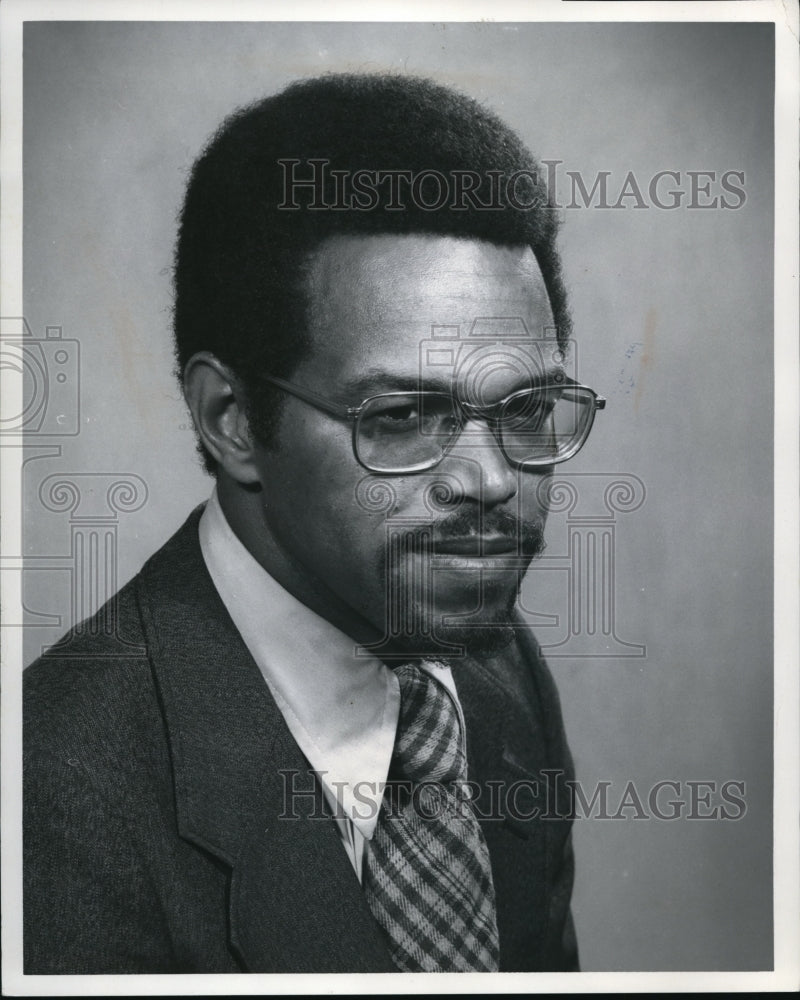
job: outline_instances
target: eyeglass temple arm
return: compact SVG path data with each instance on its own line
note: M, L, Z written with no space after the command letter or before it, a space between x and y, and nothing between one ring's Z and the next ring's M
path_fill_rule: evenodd
M361 407L345 407L339 406L310 390L299 387L278 377L265 375L262 378L315 407L334 416L352 418L356 416Z

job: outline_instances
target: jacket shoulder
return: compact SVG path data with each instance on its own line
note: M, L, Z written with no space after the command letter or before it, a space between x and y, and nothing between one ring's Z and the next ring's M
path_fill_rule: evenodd
M55 754L58 758L80 759L89 756L121 761L131 758L131 747L145 747L156 733L163 743L162 723L150 660L152 637L142 614L142 596L153 573L175 578L175 590L181 586L179 552L197 538L198 508L171 539L149 559L139 573L90 618L78 624L23 672L23 730L26 758L32 753Z

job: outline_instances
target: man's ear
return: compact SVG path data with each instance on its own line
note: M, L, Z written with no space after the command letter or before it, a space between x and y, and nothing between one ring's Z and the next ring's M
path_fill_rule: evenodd
M184 369L184 394L192 415L196 431L205 447L220 467L234 480L244 485L259 482L254 455L254 441L245 412L245 395L239 381L229 368L210 352L203 351L191 356Z

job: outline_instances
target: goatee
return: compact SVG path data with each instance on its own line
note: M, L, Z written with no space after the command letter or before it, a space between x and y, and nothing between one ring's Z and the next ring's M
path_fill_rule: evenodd
M459 656L487 656L501 651L514 641L516 629L523 626L517 611L518 594L525 573L530 562L545 550L543 520L524 522L506 512L498 511L484 513L475 508L458 511L438 521L411 529L396 540L394 573L387 565L386 584L395 588L391 605L394 624L391 643L401 652L440 656L457 660ZM473 606L445 608L437 589L435 562L439 545L446 547L450 540L474 540L483 536L507 538L509 542L509 559L516 560L516 586L508 570L465 570L473 584L468 602ZM422 556L431 569L410 582L404 574L409 565L406 557L412 552Z

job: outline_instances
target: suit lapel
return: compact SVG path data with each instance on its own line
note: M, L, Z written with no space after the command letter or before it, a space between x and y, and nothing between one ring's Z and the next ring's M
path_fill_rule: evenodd
M172 761L179 836L214 855L231 869L230 910L230 942L249 971L390 971L393 967L340 840L334 822L324 815L316 783L258 669L215 590L202 558L197 531L199 509L165 547L148 562L138 580L138 598L165 720Z
M480 788L475 805L491 857L501 949L501 971L529 970L534 950L544 934L548 915L540 903L546 897L547 825L536 818L546 812L546 787L540 772L546 761L542 727L532 708L536 703L525 682L530 672L524 661L530 650L520 641L492 659L477 661L469 658L453 664L453 673L464 713L467 732L469 776Z
M464 713L466 726L470 777L480 781L503 779L510 782L536 778L542 765L544 754L543 727L534 709L538 700L527 680L530 670L526 659L532 654L524 642L519 641L493 658L478 660L469 657L453 663L453 675Z

